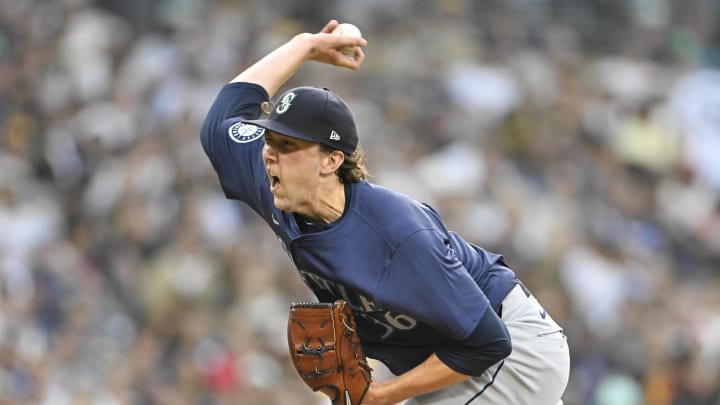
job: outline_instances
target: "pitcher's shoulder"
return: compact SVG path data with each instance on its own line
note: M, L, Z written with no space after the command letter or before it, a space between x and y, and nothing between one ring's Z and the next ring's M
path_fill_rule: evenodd
M388 234L392 234L396 238L403 238L410 234L422 229L435 229L439 227L437 223L439 219L434 212L425 205L404 194L396 192L388 188L367 182L362 182L355 185L353 193L354 203L352 209L354 214L357 215L371 226Z

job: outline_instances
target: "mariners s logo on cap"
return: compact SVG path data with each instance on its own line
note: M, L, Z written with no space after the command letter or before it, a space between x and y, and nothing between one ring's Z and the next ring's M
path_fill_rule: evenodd
M229 136L234 142L239 143L248 143L253 141L261 137L264 133L265 129L256 125L239 122L234 124L229 128L228 132Z
M296 87L282 94L272 107L269 116L265 119L247 119L243 122L261 127L278 134L325 145L348 154L354 153L357 147L358 141L357 132L352 114L343 100L336 94L327 88L305 87Z
M278 103L278 105L275 110L277 114L282 114L286 112L290 107L294 98L296 97L295 93L291 92L287 92Z

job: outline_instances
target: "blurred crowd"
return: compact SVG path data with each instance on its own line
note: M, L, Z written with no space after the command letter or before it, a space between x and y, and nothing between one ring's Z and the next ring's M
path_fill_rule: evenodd
M352 107L373 180L435 206L455 232L502 255L566 331L571 346L572 374L564 399L568 405L720 404L720 4L712 0L548 0L438 1L126 0L0 0L0 403L61 405L172 404L319 404L326 400L304 387L288 362L285 331L289 303L311 298L270 230L240 203L226 200L199 143L198 129L219 88L255 60L299 32L318 31L331 17L360 26L368 42L365 65L357 72L309 63L287 84L331 87Z

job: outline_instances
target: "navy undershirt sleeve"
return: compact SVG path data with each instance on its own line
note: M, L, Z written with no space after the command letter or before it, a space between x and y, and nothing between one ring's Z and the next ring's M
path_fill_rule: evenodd
M468 338L462 341L448 343L439 347L436 354L441 361L456 372L475 377L480 375L491 366L509 355L512 351L511 338L504 323L490 307L480 320L477 326Z

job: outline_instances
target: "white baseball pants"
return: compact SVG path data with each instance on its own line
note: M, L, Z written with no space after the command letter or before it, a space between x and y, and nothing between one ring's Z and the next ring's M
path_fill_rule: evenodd
M449 388L410 399L405 401L404 405L484 405L488 404L501 405L551 405L562 404L561 397L568 382L570 367L569 348L561 327L547 314L535 298L520 285L516 285L502 302L502 318L506 325L512 340L513 350L509 357L487 369L482 376L473 378Z

